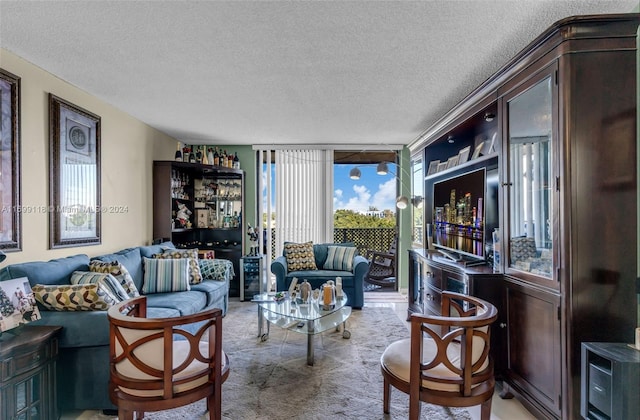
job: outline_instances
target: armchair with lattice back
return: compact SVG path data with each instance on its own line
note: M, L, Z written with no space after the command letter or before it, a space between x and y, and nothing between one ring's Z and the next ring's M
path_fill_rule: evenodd
M391 287L395 286L396 280L396 264L397 240L395 237L390 245L388 252L382 251L368 250L365 255L369 262L369 271L364 279L365 282L374 285L384 287Z

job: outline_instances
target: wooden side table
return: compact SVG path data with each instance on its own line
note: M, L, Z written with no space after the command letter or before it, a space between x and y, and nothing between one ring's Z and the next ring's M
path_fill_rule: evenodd
M15 336L10 332L4 332L0 338L0 419L59 419L59 414L56 399L56 372L55 365L58 352L58 341L57 337L63 327L57 326L46 326L26 325Z

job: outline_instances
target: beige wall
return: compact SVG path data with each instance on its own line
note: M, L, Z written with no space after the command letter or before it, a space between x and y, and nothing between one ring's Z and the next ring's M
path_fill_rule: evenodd
M152 239L152 160L172 160L174 155L176 140L146 125L127 114L75 87L4 49L0 49L0 67L21 78L21 164L22 206L26 209L48 205L48 145L49 141L48 104L48 94L52 93L101 117L102 187L102 206L126 206L126 213L102 213L102 245L48 250L48 213L23 213L22 224L22 251L9 253L5 264L37 260L46 260L81 253L93 256L133 246L148 244Z

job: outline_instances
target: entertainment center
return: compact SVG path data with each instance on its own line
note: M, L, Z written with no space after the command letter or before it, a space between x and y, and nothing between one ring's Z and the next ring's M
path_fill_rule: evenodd
M438 311L441 290L457 290L483 298L498 306L499 317L492 327L492 349L497 377L502 381L502 397L516 396L539 418L580 418L581 343L586 342L633 342L638 313L636 282L637 272L636 75L636 39L640 14L571 17L555 23L409 145L414 172L422 167L422 176L414 176L414 195L424 195L424 224L428 227L409 252L409 314Z

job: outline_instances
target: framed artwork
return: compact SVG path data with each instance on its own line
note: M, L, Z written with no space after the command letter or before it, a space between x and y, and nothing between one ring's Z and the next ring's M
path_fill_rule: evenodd
M427 175L431 175L437 173L438 171L438 165L440 164L440 160L435 160L430 162Z
M21 209L20 152L20 78L0 68L0 113L1 117L0 134L0 250L7 251L21 251Z
M57 248L101 244L101 189L100 176L101 172L100 155L101 120L98 116L49 93L49 123L50 127L49 162L50 179L49 192L49 228L50 248Z
M446 162L440 162L437 167L437 171L435 172L440 172L446 170L447 168L448 163Z
M208 228L209 211L208 209L195 209L196 225L197 228Z
M470 153L471 147L472 146L467 146L459 151L458 158L458 164L466 163L468 161Z
M485 141L481 142L475 147L473 154L471 158L473 160L479 157L484 147L484 142Z
M458 162L458 155L457 155L449 158L446 163L446 169L449 169L454 167L457 166Z

